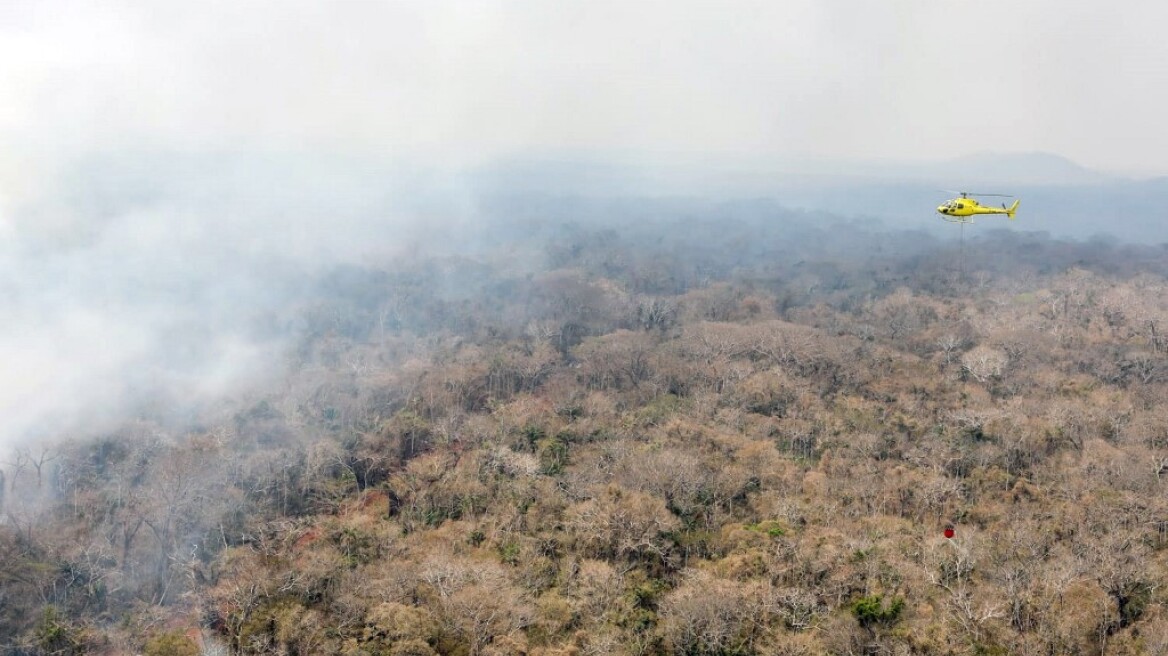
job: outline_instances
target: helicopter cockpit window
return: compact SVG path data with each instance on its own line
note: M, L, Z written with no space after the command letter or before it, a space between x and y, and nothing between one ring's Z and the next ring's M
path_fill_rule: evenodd
M962 209L964 208L964 204L960 203L958 203L956 207L958 208L956 209Z

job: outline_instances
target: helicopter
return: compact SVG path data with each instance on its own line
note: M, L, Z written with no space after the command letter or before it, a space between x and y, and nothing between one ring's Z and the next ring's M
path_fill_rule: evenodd
M960 194L960 198L952 199L937 207L937 212L941 214L944 220L955 223L974 223L972 216L980 214L1006 214L1009 220L1013 220L1020 201L1016 199L1009 208L1003 202L1000 209L980 204L975 198L970 198L971 195L1013 198L1013 196L1002 194L975 194L971 192L949 192Z

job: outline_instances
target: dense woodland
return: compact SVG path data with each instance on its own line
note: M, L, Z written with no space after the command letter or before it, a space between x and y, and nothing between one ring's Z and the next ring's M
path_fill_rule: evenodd
M0 654L344 654L353 656L881 654L1164 654L1168 648L1168 249L1109 241L1066 242L1041 234L970 228L963 243L748 204L648 215L626 226L546 217L538 204L440 249L419 249L411 257L334 268L313 279L293 308L256 320L256 334L289 340L281 374L259 389L186 413L149 407L116 430L22 444L3 457L0 491Z

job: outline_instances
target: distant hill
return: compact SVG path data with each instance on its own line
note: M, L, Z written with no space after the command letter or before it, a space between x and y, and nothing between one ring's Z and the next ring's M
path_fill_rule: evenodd
M987 152L949 159L931 160L789 161L776 167L773 178L786 186L791 184L821 186L849 182L894 181L900 183L925 182L969 189L973 184L986 185L1073 185L1106 183L1117 178L1084 167L1063 156L1044 152L1022 153L991 153Z
M88 235L105 220L147 207L173 203L208 216L224 215L222 208L236 202L246 202L253 220L278 220L280 226L297 215L308 225L317 212L346 217L351 225L364 225L365 216L383 214L387 207L405 207L429 215L457 215L467 197L481 203L493 198L520 198L546 207L544 216L561 216L573 210L555 199L571 198L610 202L652 199L653 214L685 215L687 206L745 199L767 199L792 209L826 212L849 218L876 219L892 229L926 229L947 236L953 227L939 220L933 209L952 194L942 190L1013 194L1022 200L1017 221L990 218L976 223L1024 231L1046 231L1055 236L1085 239L1102 233L1135 243L1168 243L1168 177L1139 180L1095 171L1054 153L983 153L935 161L859 161L701 156L652 157L568 152L516 157L462 170L418 169L390 159L316 159L310 163L277 155L252 158L230 155L166 159L146 156L113 162L92 162L78 168L68 203L98 215L65 234ZM397 235L400 225L380 222L389 235Z
M1033 153L982 153L958 158L939 163L930 167L934 179L945 178L969 184L975 183L1045 185L1097 184L1114 181L1112 177L1084 167L1064 157L1050 153L1037 152Z
M942 160L832 160L797 158L739 158L684 156L668 159L647 158L599 159L594 157L565 155L517 158L496 162L470 173L475 181L490 187L583 193L656 194L668 193L715 194L758 194L781 188L818 188L879 182L901 184L924 183L947 188L970 189L974 186L1094 185L1118 182L1125 179L1090 169L1060 155L1041 152L1024 153L982 153Z
M1056 236L1082 239L1104 234L1135 243L1168 243L1168 177L1139 180L1094 171L1058 154L1034 152L1030 153L983 153L936 161L757 160L681 157L671 160L630 159L619 161L567 156L509 160L469 173L470 186L480 191L533 192L601 197L671 197L696 199L769 198L795 209L828 212L848 217L877 219L890 228L928 229L945 235L951 226L938 221L933 208L951 195L944 190L1015 194L1023 202L1016 222L988 219L977 223L1024 231L1044 231Z
M789 207L879 219L890 228L919 228L943 231L953 227L939 222L932 208L950 195L941 189L961 189L984 193L1010 193L1022 201L1016 221L999 220L995 216L977 221L977 229L984 225L1023 231L1043 231L1055 236L1082 239L1102 235L1109 235L1127 242L1147 244L1168 243L1168 178L1137 180L1100 176L1092 181L1076 183L1066 182L1044 182L1035 172L1030 179L1020 174L1010 182L987 177L981 178L971 173L953 178L971 181L966 184L938 184L937 180L908 179L864 180L839 178L831 183L814 186L791 184L781 186L776 193L779 202Z

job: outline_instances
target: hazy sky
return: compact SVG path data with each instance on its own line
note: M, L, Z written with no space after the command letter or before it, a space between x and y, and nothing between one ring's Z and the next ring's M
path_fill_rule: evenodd
M0 4L0 133L6 193L35 160L54 162L81 153L125 149L372 149L431 161L476 161L519 152L568 149L868 158L933 158L982 151L1052 151L1100 169L1168 173L1168 132L1158 128L1168 109L1168 39L1164 38L1168 5L1160 1L1014 0L789 0L760 2L476 0L466 2L251 0L7 0Z

